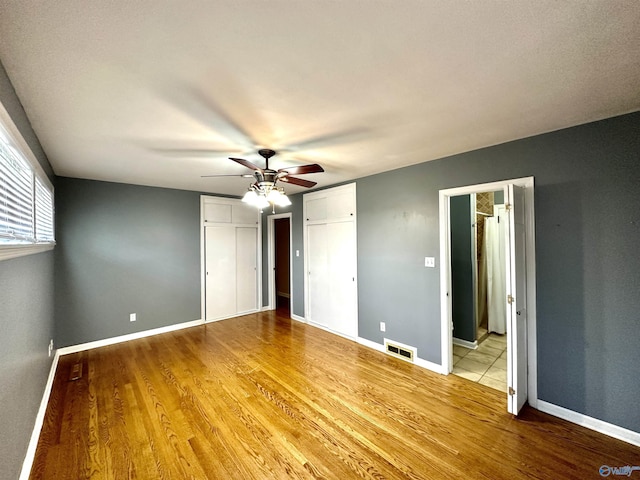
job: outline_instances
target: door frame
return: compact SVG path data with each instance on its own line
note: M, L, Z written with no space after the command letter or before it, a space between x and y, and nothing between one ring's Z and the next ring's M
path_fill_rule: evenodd
M293 263L292 213L286 213L267 215L267 259L268 263L267 267L268 275L268 304L265 308L268 310L274 310L276 306L275 275L275 220L285 218L289 218L289 287L290 317L293 312L294 286L293 281Z
M440 266L441 322L441 358L442 372L446 375L452 372L453 364L452 329L452 302L449 294L451 290L450 225L450 197L475 193L494 191L504 189L507 185L512 184L525 188L525 212L527 287L527 331L528 403L536 409L537 403L537 365L536 312L535 229L534 193L534 177L522 178L458 187L440 190L439 199Z

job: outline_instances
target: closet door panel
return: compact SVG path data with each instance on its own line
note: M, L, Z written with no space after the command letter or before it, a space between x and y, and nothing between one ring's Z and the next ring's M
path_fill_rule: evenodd
M213 226L205 228L206 281L206 320L221 318L235 314L236 310L236 241L235 226Z
M327 237L327 224L307 225L307 239L309 247L308 268L307 276L308 280L309 296L309 310L308 315L310 321L329 328L331 310L330 285Z
M255 207L244 204L232 205L232 223L237 224L257 224L259 217L259 211Z
M340 219L356 216L355 194L351 191L344 191L332 195L327 198L327 218L332 219Z
M306 219L308 221L312 221L327 220L327 199L328 198L324 197L319 198L307 201L305 205Z
M327 326L334 331L351 336L357 336L357 325L355 300L357 296L355 289L356 262L355 241L355 226L353 221L327 224L328 254L328 278L329 296L331 300Z
M231 223L232 217L232 209L231 205L227 204L217 203L212 202L208 202L204 204L204 219L206 222L217 223Z
M257 228L241 227L236 227L236 259L237 257L236 272L237 313L242 313L256 310L257 304Z

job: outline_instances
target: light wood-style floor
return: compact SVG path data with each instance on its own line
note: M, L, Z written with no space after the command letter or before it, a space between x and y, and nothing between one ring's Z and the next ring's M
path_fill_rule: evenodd
M446 479L599 478L599 466L640 465L640 449L525 407L523 414L517 419L507 413L505 394L455 376L441 376L328 333L268 312L238 318L61 357L31 475L32 479L278 479L301 478ZM82 379L69 381L74 365L82 363Z

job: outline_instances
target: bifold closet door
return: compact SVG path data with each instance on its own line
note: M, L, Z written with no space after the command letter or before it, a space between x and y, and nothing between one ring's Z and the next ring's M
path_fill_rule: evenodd
M231 316L236 313L236 228L230 224L229 226L209 226L205 228L206 281L206 320L215 319Z
M327 319L327 327L335 331L353 337L357 336L357 319L356 308L357 296L355 279L356 273L355 228L354 222L348 222L327 223L328 257L330 312Z
M331 309L331 302L329 285L330 279L328 273L329 262L328 257L327 224L319 224L307 226L307 239L309 251L308 262L308 273L307 273L309 293L309 309L308 316L311 321L324 326L328 326L327 324Z
M339 333L350 336L357 336L356 304L357 294L355 286L356 264L355 241L355 226L353 222L336 222L332 223L311 225L307 226L307 237L309 252L308 262L309 314L310 321Z
M241 313L251 311L256 311L257 305L257 228L247 227L236 227L236 275L237 313Z

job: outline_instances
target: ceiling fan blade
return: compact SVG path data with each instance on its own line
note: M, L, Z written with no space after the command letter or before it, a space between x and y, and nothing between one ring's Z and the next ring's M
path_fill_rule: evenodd
M234 161L244 166L253 170L259 171L263 171L261 169L252 163L248 161L243 159L230 157L229 159Z
M310 188L318 184L317 183L317 182L310 181L293 177L287 175L287 176L280 177L279 180L283 182L292 184L305 187Z
M324 172L324 169L318 164L310 164L308 165L296 166L285 168L279 169L278 172L286 172L287 174L294 175L304 174L317 173Z
M240 175L236 174L214 174L212 175L202 175L201 178L222 177L234 177L249 178L253 178L253 174L244 174Z

